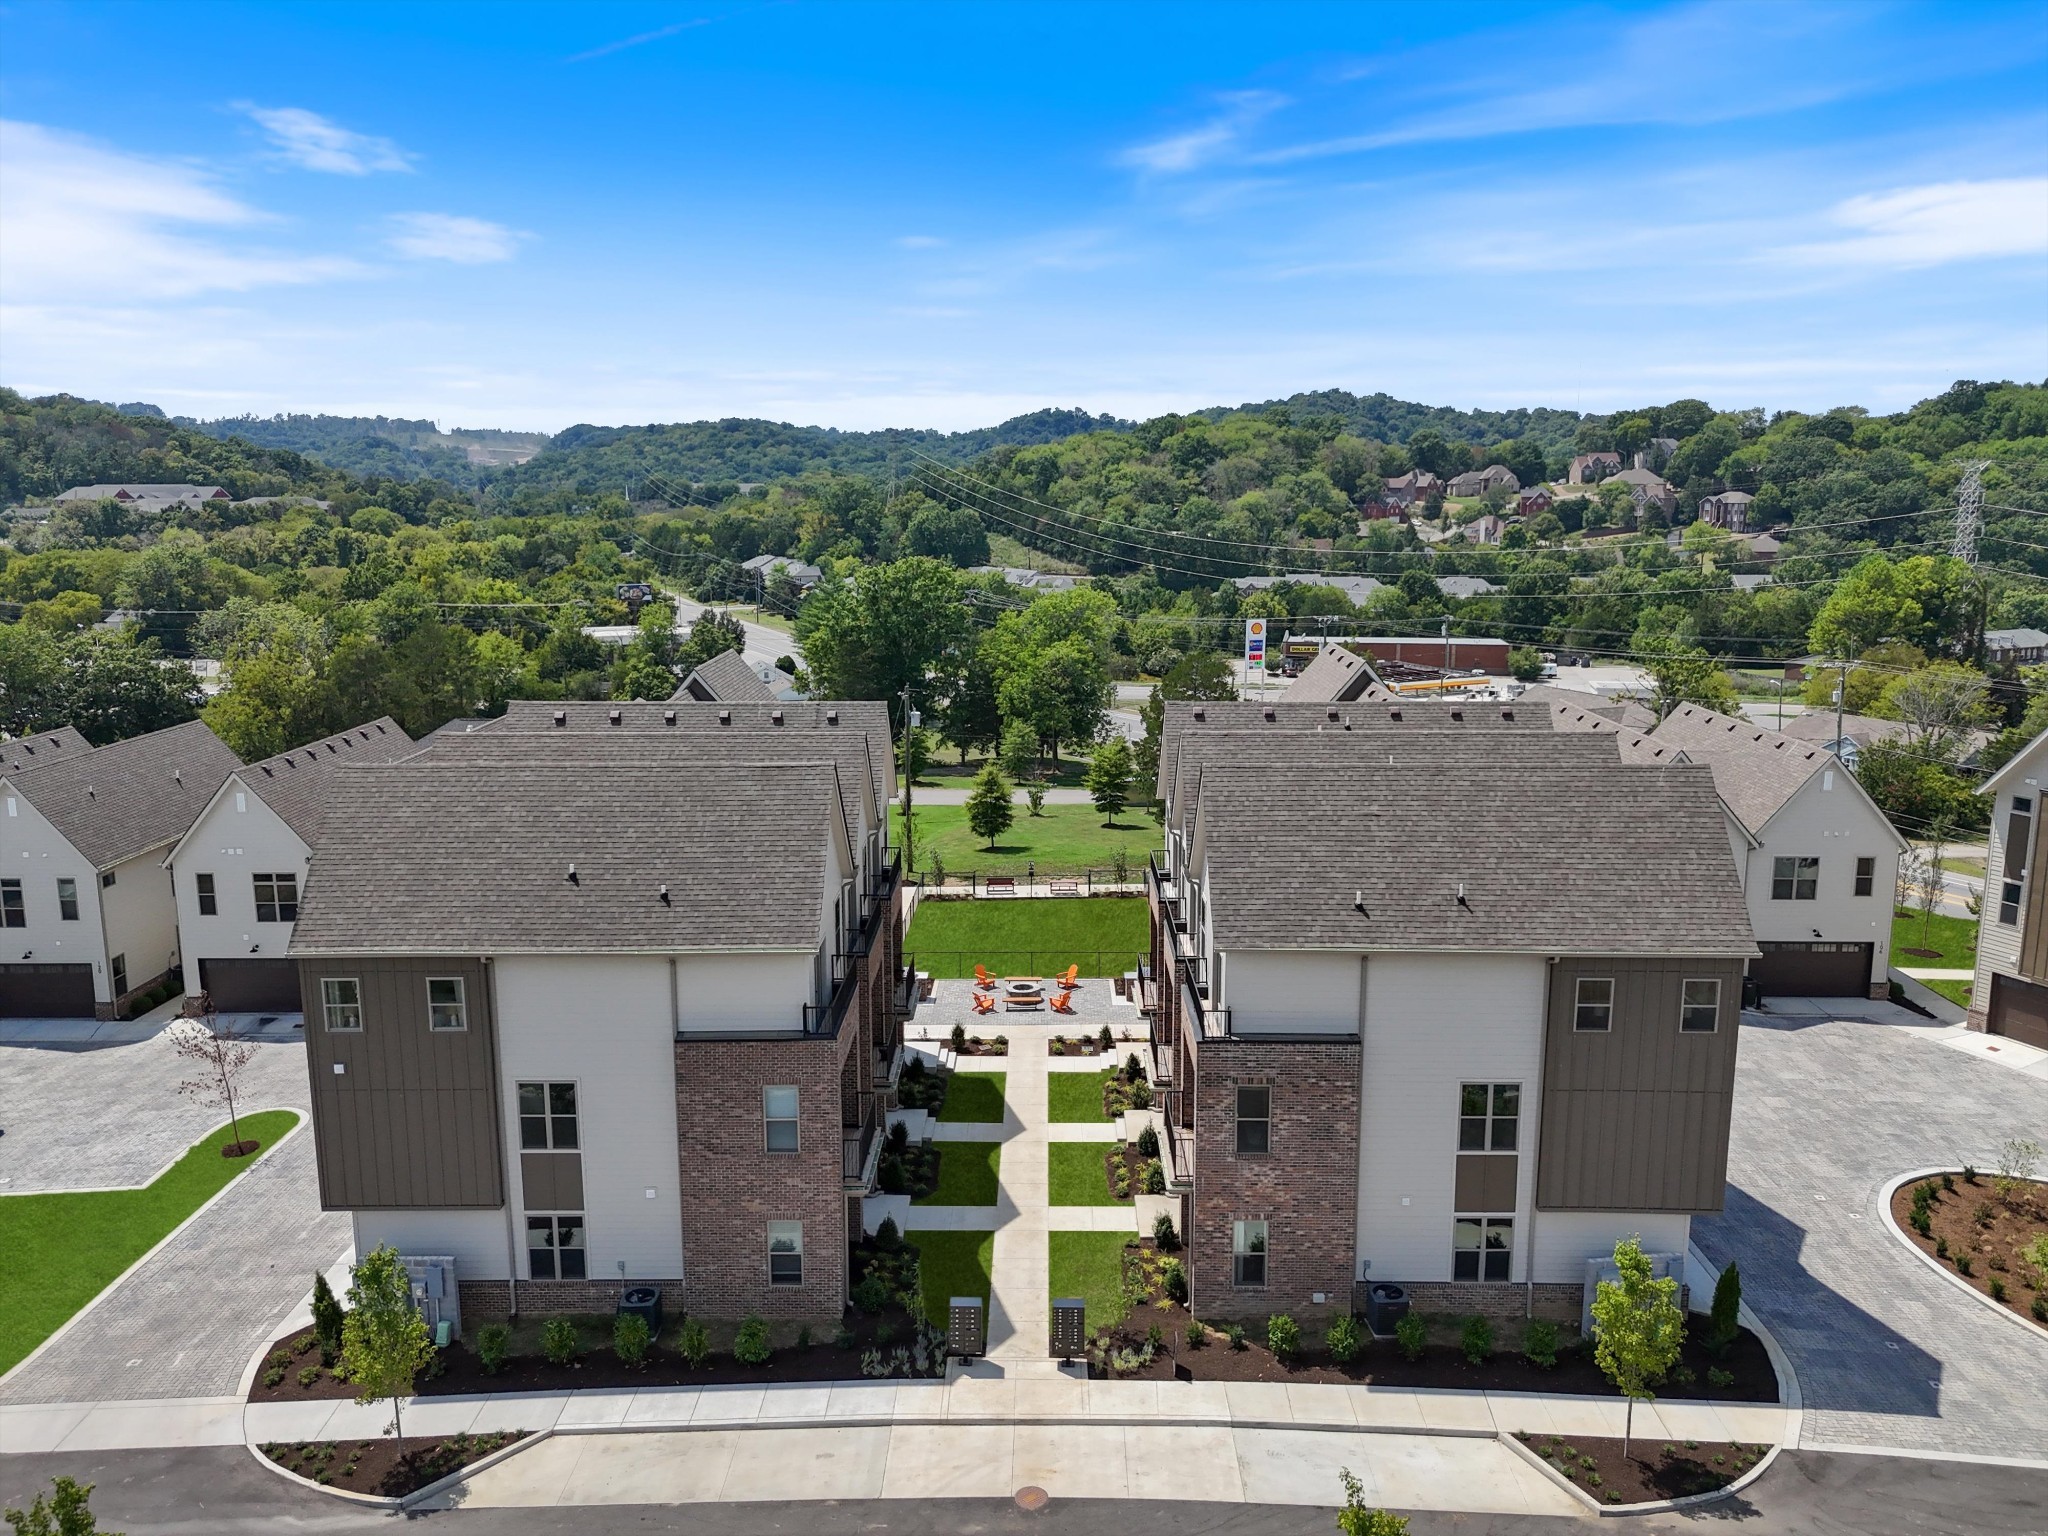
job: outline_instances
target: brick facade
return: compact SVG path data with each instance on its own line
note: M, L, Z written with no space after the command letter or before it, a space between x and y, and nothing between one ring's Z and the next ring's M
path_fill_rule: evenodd
M1193 1307L1205 1320L1259 1319L1283 1311L1301 1320L1326 1320L1349 1309L1352 1295L1359 1158L1361 1043L1355 1038L1328 1039L1221 1037L1205 1039L1193 1049L1193 1077L1175 1082L1193 1100L1196 1176L1187 1239ZM1272 1089L1270 1153L1240 1156L1236 1150L1235 1089L1240 1085L1265 1085ZM1232 1286L1232 1225L1242 1219L1264 1219L1268 1225L1267 1284L1256 1291Z
M1514 1321L1530 1316L1576 1325L1581 1315L1584 1288L1581 1282L1538 1282L1533 1288L1533 1315L1530 1289L1520 1282L1416 1282L1395 1280L1407 1293L1412 1311L1423 1314L1458 1316L1482 1315L1497 1321ZM1368 1286L1361 1282L1354 1287L1354 1309L1365 1316Z
M607 1314L615 1312L623 1284L618 1280L520 1281L517 1289L519 1313L524 1317L548 1317L566 1314ZM459 1281L464 1335L471 1337L482 1324L508 1320L512 1287L507 1281ZM631 1280L623 1283L636 1287L654 1285L662 1292L665 1318L675 1316L684 1310L685 1294L682 1282Z

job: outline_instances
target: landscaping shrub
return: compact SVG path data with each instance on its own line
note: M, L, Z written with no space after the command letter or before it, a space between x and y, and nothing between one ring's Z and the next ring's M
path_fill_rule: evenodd
M1733 1386L1736 1379L1734 1373L1720 1368L1710 1368L1708 1372L1708 1380L1711 1387L1724 1390Z
M1909 1223L1918 1234L1924 1238L1931 1237L1931 1211L1922 1207L1915 1207L1909 1215Z
M1405 1358L1411 1361L1419 1360L1423 1355L1427 1341L1427 1326L1419 1315L1411 1312L1401 1318L1395 1329L1397 1343Z
M1190 1319L1185 1330L1186 1342L1191 1349L1200 1349L1206 1344L1209 1330L1205 1324L1197 1319Z
M1153 1225L1153 1237L1156 1246L1163 1250L1172 1250L1178 1247L1178 1238L1172 1216L1168 1213L1162 1211L1156 1215Z
M1128 1054L1122 1070L1125 1080L1134 1084L1147 1077L1146 1069L1138 1053L1133 1052Z
M2048 1289L2048 1233L2037 1234L2026 1246L2019 1250L2019 1257L2033 1271L2034 1277L2032 1283L2036 1290Z
M1189 1294L1189 1285L1185 1268L1178 1259L1168 1258L1161 1265L1161 1282L1164 1293L1170 1301L1185 1304Z
M1406 1517L1365 1504L1363 1485L1348 1469L1340 1469L1340 1479L1345 1495L1345 1505L1337 1512L1337 1525L1342 1536L1407 1536L1409 1523Z
M1731 1260L1724 1268L1717 1279L1711 1306L1706 1342L1708 1349L1719 1357L1725 1355L1735 1342L1739 1332L1739 1314L1741 1299L1741 1283L1738 1264Z
M1941 1176L1941 1186L1944 1193L1952 1192L1954 1188L1954 1175L1944 1172Z
M311 1306L314 1334L319 1346L322 1365L331 1367L341 1352L345 1315L344 1310L322 1273L318 1273L314 1282Z
M1482 1316L1474 1316L1465 1323L1461 1335L1461 1347L1467 1361L1474 1365L1483 1365L1490 1359L1495 1347L1494 1329L1490 1321Z
M766 1321L757 1315L750 1315L743 1322L736 1336L733 1351L735 1359L744 1364L761 1366L772 1358Z
M1167 1185L1161 1162L1155 1157L1144 1164L1143 1177L1143 1189L1147 1195L1162 1195L1166 1193Z
M1267 1332L1268 1347L1277 1359L1284 1363L1289 1362L1298 1354L1300 1347L1300 1331L1298 1323L1290 1315L1283 1313L1269 1317Z
M650 1344L650 1331L646 1318L636 1313L619 1315L615 1319L613 1330L613 1347L618 1358L624 1365L637 1366L643 1362Z
M504 1323L489 1323L480 1328L477 1338L477 1352L481 1366L486 1374L497 1374L503 1367L509 1351L510 1331Z
M1555 1323L1542 1319L1533 1319L1525 1327L1523 1343L1523 1355L1532 1363L1545 1369L1555 1367L1559 1348L1559 1334Z
M1954 1261L1958 1272L1967 1277L1972 1274L1973 1266L1973 1261L1970 1255L1960 1254L1955 1257Z
M1332 1358L1339 1363L1347 1363L1356 1357L1365 1347L1366 1339L1365 1330L1355 1317L1345 1314L1332 1321L1325 1335L1325 1344Z
M1949 1248L1947 1238L1938 1236L1935 1241L1937 1258L1945 1260L1949 1257Z
M1130 1085L1130 1100L1132 1107L1140 1109L1149 1109L1153 1102L1153 1094L1148 1082L1141 1078Z
M912 1052L906 1059L899 1075L899 1082L921 1080L927 1075L923 1055Z
M887 1149L900 1156L908 1149L909 1137L907 1123L899 1120L891 1123L888 1129L886 1141Z
M1988 1291L1992 1300L2003 1303L2007 1296L2007 1289L2004 1281L1994 1274L1988 1281Z
M1966 1164L1963 1168L1961 1176L1966 1184L1975 1185L1977 1177L1977 1171L1974 1165Z
M1243 1351L1246 1347L1246 1338L1243 1326L1238 1323L1230 1323L1226 1329L1226 1337L1229 1347L1234 1351Z
M807 1351L813 1347L813 1338L811 1329L808 1323L800 1326L796 1339L796 1348L803 1351Z
M558 1366L566 1366L574 1361L578 1352L578 1339L574 1324L564 1317L549 1318L543 1326L541 1338L543 1353L549 1362Z
M892 1216L885 1216L878 1225L875 1235L876 1245L885 1251L893 1252L899 1248L901 1241L900 1229Z
M964 1050L967 1042L967 1036L963 1023L954 1023L950 1035L950 1045L956 1054Z
M2030 1308L2031 1316L2037 1321L2048 1324L2048 1295L2036 1294L2031 1303Z
M309 1365L298 1372L296 1378L299 1386L303 1389L309 1389L317 1383L321 1375L321 1370L319 1366Z
M1109 1026L1105 1023L1101 1028L1097 1037L1097 1042L1101 1051L1106 1052L1112 1051L1115 1043L1113 1034Z
M284 1367L272 1365L263 1372L262 1381L264 1386L274 1388L281 1384L286 1374Z
M852 1288L851 1298L857 1309L866 1314L872 1315L881 1312L888 1302L890 1295L887 1283L876 1270L872 1269Z
M710 1346L707 1332L702 1323L693 1319L686 1322L680 1332L678 1342L678 1351L691 1368L703 1367L710 1355Z
M1148 1122L1139 1132L1136 1143L1137 1149L1140 1155L1149 1158L1159 1157L1160 1148L1158 1135L1155 1127Z

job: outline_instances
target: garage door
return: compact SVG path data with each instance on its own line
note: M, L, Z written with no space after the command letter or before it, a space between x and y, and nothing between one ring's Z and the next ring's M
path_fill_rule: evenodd
M45 964L19 963L0 966L0 1018L94 1018L95 1004L91 965L81 964Z
M210 995L215 1010L221 1012L297 1012L302 1007L296 963L283 959L244 960L236 959L202 959L200 966L201 984Z
M1758 941L1763 954L1750 964L1750 973L1763 995L1858 997L1867 996L1871 964L1871 945L1854 943Z
M2001 974L1994 974L1987 1023L1988 1033L2006 1036L2024 1043L2048 1049L2048 989Z

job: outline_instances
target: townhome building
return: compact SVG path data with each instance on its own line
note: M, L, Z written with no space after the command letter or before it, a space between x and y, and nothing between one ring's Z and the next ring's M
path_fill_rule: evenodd
M674 702L517 709L477 731L439 736L410 760L343 771L317 845L292 947L307 1005L315 1132L323 1205L351 1213L358 1247L389 1242L411 1256L453 1258L463 1322L607 1307L624 1284L658 1286L669 1305L709 1317L839 1318L846 1298L848 1242L860 1233L906 1001L896 858L886 839L887 758L883 707L823 704L768 708Z
M91 744L76 729L66 726L27 736L0 738L0 770L15 771L66 758L82 755L92 750Z
M2048 911L2044 911L2041 824L2048 811L2042 804L2042 790L2048 783L2048 735L2037 736L1982 785L1979 792L1992 800L1983 901L1968 1022L1971 1028L2048 1049Z
M389 717L382 718L232 771L162 861L174 884L184 992L196 1005L201 999L220 1012L297 1012L301 1006L298 970L287 954L312 848L339 770L349 763L393 761L416 750L413 740Z
M0 779L0 1017L121 1017L178 970L180 953L176 902L170 875L161 867L165 850L182 836L240 759L202 723L196 721L90 750L69 730L7 744Z
M1547 709L1393 701L1335 705L1168 705L1160 773L1167 846L1148 871L1154 945L1140 988L1152 1016L1167 1166L1182 1208L1194 1306L1213 1318L1318 1317L1362 1306L1366 1286L1391 1282L1432 1310L1579 1317L1590 1269L1630 1234L1682 1273L1692 1217L1722 1206L1742 969L1755 950L1711 772L1694 765L1652 768L1624 762L1613 737L1553 731ZM1585 806L1601 806L1599 835L1588 836Z
M683 681L675 696L702 702L773 702L778 695L738 651L729 650L698 664Z

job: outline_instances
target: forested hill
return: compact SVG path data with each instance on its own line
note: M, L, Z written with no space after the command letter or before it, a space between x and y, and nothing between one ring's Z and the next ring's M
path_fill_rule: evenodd
M459 427L443 433L431 420L298 414L266 417L248 415L211 420L177 417L176 424L223 440L237 438L260 446L288 449L358 475L412 479L431 477L469 488L477 486L492 469L537 454L549 444L549 434Z
M1281 407L1296 424L1332 418L1350 435L1383 442L1406 443L1415 432L1432 428L1447 442L1487 444L1516 439L1532 439L1548 450L1571 443L1584 418L1574 411L1543 407L1502 410L1461 410L1400 400L1381 392L1359 397L1341 389L1299 393L1278 401L1250 402L1235 408L1215 407L1192 414L1214 422L1236 412L1271 415Z

